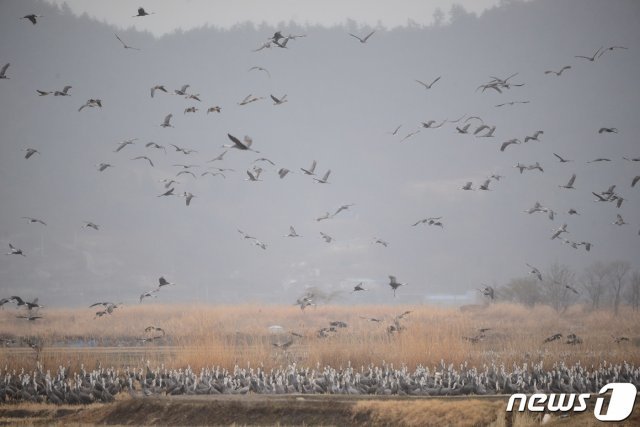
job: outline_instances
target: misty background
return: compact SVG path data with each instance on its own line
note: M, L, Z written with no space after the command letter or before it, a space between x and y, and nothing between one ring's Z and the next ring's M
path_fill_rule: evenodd
M108 24L65 6L30 0L0 3L0 66L10 62L6 80L0 80L0 248L8 253L10 242L28 255L0 257L0 296L38 297L44 306L83 306L98 301L137 303L140 293L155 288L161 274L178 285L164 288L152 302L292 303L311 286L333 296L333 303L417 303L437 300L439 295L476 295L480 283L499 285L528 274L527 262L544 271L556 262L578 271L597 261L628 261L634 269L640 268L640 186L631 189L631 179L640 173L640 163L622 159L640 157L640 84L640 4L635 1L552 1L504 2L477 15L457 6L429 18L430 25L411 24L389 28L359 24L357 17L340 25L324 26L288 21L275 25L248 22L226 28L209 26L159 35ZM450 122L437 129L425 129L401 143L402 138L429 120L455 119L474 115L497 127L493 139L458 134ZM161 179L176 177L179 163L201 165L193 170L198 179L182 174L174 192L196 194L189 207L181 197L156 197L165 191ZM205 163L223 152L228 134L252 137L259 154L231 149L220 162ZM502 92L475 90L494 76L505 78L517 72L512 82L525 84ZM275 31L307 36L289 41L285 50L275 47L255 52ZM562 223L568 223L568 240L592 242L590 253L549 238ZM162 83L171 92L186 83L202 102L157 92L151 99L150 87ZM613 203L596 203L592 194L612 186L626 199L619 210ZM315 160L319 177L331 168L330 184L318 184L299 170ZM260 161L262 182L245 182L246 172L260 156L274 161L275 167ZM486 192L460 190L468 180L476 187L494 173L505 176ZM135 19L136 7L113 7L126 20L173 20L159 13ZM543 129L540 139L499 150L501 142L531 134ZM524 214L537 200L557 212L553 222L544 214ZM598 48L618 45L629 49L607 52L591 63L574 55L591 56ZM222 177L200 176L209 165L236 169ZM70 97L38 96L36 90L59 90L71 84ZM425 217L441 217L445 228L412 224ZM387 275L409 284L392 297ZM350 202L355 205L324 222L315 219ZM515 163L541 164L545 173L513 169ZM241 237L238 228L267 244L266 251ZM77 109L92 97L102 99L103 108ZM248 105L237 105L248 93L266 98ZM287 95L288 103L274 106L268 95ZM31 13L43 15L36 25L18 18ZM175 151L170 143L198 151L188 156ZM349 294L354 285L362 281L370 292ZM139 140L116 153L118 143L131 137ZM150 140L167 147L167 152L143 147ZM364 45L348 34L365 35L377 31ZM414 80L430 81L442 76L428 91ZM41 218L48 226L28 223L22 216ZM576 173L575 190L560 189ZM281 180L276 172L281 166L294 172ZM124 49L113 33L141 51ZM303 238L284 238L292 225ZM100 224L100 231L82 227L84 220ZM572 66L559 77L543 72ZM600 127L617 127L618 134L598 133ZM173 129L159 126L171 112ZM115 166L99 173L96 165L103 162ZM205 114L208 107L219 105L222 113ZM156 167L132 157L150 156ZM619 212L628 225L613 226ZM26 147L41 152L25 160ZM553 153L575 161L559 164ZM495 107L510 100L530 103ZM610 162L586 163L599 157L611 158ZM386 248L374 242L374 236L390 243ZM193 114L182 112L193 105L200 110ZM336 239L326 244L320 231ZM256 65L271 72L250 71ZM581 215L567 215L571 207Z

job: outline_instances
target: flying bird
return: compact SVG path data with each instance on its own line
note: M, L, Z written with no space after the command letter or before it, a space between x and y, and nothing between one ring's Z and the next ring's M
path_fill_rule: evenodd
M22 17L19 19L25 19L29 20L34 26L37 22L37 18L39 18L43 17L42 15L30 14L29 14Z
M245 150L252 151L258 153L258 151L252 149L251 146L253 142L251 138L245 135L243 142L242 142L237 138L231 134L227 134L228 138L233 142L233 145L223 145L223 148L235 148L241 150Z
M524 140L525 143L531 140L538 141L540 140L538 139L540 135L544 134L544 131L540 130L538 130L531 136L526 136Z
M25 157L25 159L29 159L31 157L35 154L39 154L41 153L37 150L32 148L25 148L27 149L22 150L26 152Z
M351 33L348 34L357 39L362 43L366 43L369 38L375 33L375 29L374 31L372 31L367 35L363 38L360 37Z
M323 216L316 218L316 221L319 222L323 220L330 219L332 217L330 213L328 212L326 212Z
M177 95L184 96L188 95L186 91L190 86L189 84L185 84L179 89L175 89L174 91L174 95Z
M406 283L399 283L394 275L388 275L390 281L389 284L393 291L394 297L396 297L396 290L400 287L408 284Z
M145 144L145 147L148 148L163 149L166 155L166 149L165 147L154 142L149 142Z
M149 157L145 156L138 156L131 159L132 160L138 160L142 159L147 160L151 167L154 167L154 165L152 161Z
M352 293L360 291L365 291L369 290L363 287L363 282L361 282L357 284L351 292Z
M103 172L105 170L110 167L113 167L113 165L106 163L101 163L97 165L96 165L98 169L99 172Z
M615 222L611 223L619 226L627 224L623 219L621 215L620 214L616 214L617 218Z
M156 12L152 12L150 13L146 12L144 8L143 7L139 7L137 11L137 15L132 16L135 17L142 17L154 14Z
M142 303L143 299L149 297L157 297L157 295L155 295L159 290L159 288L158 288L142 293L139 298L139 302Z
M321 232L320 233L322 237L325 241L327 243L332 243L330 242L334 239L332 237L325 233Z
M500 152L504 152L506 148L510 145L515 144L520 144L521 142L519 139L516 138L503 142L500 148Z
M574 183L576 178L576 174L574 173L566 185L559 185L560 188L571 189L575 189L573 186Z
M600 47L591 57L579 55L575 56L576 58L580 58L585 59L591 62L595 62L594 61L600 52L603 48L604 47Z
M94 98L87 100L83 105L79 107L78 112L87 107L93 108L96 107L102 108L102 103L101 99L92 99Z
M6 72L8 68L10 65L10 63L6 63L0 70L0 79L8 79L10 78L6 76Z
M280 178L280 179L284 178L287 174L291 172L291 171L285 168L282 168L278 170L278 174Z
M546 74L554 74L557 76L561 76L561 75L564 71L572 68L572 67L568 65L563 67L558 71L548 70L543 73Z
M67 85L61 90L63 91L56 91L54 92L54 96L69 96L71 95L67 92L73 87L69 85Z
M10 243L9 244L10 252L6 253L6 255L20 255L24 257L26 257L22 249L19 249L15 247Z
M45 222L39 219L30 217L22 217L22 219L26 219L27 220L31 223L39 223L45 226L47 225Z
M553 153L554 156L558 158L561 163L571 162L573 160L570 160L566 159L555 153Z
M439 76L430 83L428 84L423 82L419 80L415 80L415 82L419 83L421 85L426 89L431 89L434 84L441 79L441 76Z
M168 127L173 127L170 123L170 121L173 115L170 113L165 117L163 122L160 126L165 128Z
M127 45L116 33L115 36L118 40L123 46L126 49L138 50L139 51L141 49Z
M472 182L466 182L464 186L462 187L461 188L461 189L466 190L473 190L472 187Z
M483 285L483 287L482 289L478 289L483 295L488 297L492 300L496 299L495 298L495 291L493 287L487 285Z
M631 185L632 188L636 185L639 180L640 182L640 175L637 175L639 176L635 176L632 180Z
M328 183L328 179L331 172L331 170L329 169L322 178L315 178L314 176L313 180L319 183L324 184Z
M134 138L132 139L125 140L121 142L120 142L118 146L114 151L114 152L118 152L120 151L128 145L133 145L137 139L138 138Z
M282 237L302 237L301 235L297 234L297 233L293 226L290 226L289 229L289 234Z
M84 224L83 228L91 228L97 231L98 231L100 226L90 221L84 221Z
M270 72L265 68L258 66L253 66L247 71L249 72L255 70L261 71L265 72L268 76L270 79L271 77Z
M220 113L221 111L221 107L219 106L212 106L207 109L207 114L215 112L216 113Z
M263 97L256 97L251 94L249 94L240 102L237 104L243 106L253 102L255 102L259 100L264 99Z
M273 95L270 95L271 98L274 102L273 106L274 105L281 105L286 102L288 102L287 98L286 100L287 95L286 94L279 98L278 98Z
M344 210L346 210L350 208L350 207L356 205L352 203L350 204L348 204L340 206L332 216L333 217L334 217L339 213Z
M618 129L613 127L603 127L598 130L599 135L600 134L605 133L618 133Z
M553 240L557 238L563 233L568 232L566 229L567 228L567 224L566 223L564 224L556 230L555 230L553 235L551 236L551 240Z
M389 243L386 241L379 238L374 237L374 244L380 244L385 247L388 247Z
M316 160L313 160L311 167L307 168L309 169L299 168L307 175L315 175L314 171L317 163Z
M185 197L185 200L186 206L189 206L192 199L196 196L189 192L183 192L182 198L183 197Z
M156 91L159 90L163 92L168 93L168 92L164 86L165 85L154 85L150 90L151 97L153 98Z
M535 275L538 279L538 280L542 281L543 280L541 272L535 267L527 263L525 264L531 269L529 273Z
M158 280L159 284L158 289L159 289L164 286L175 285L177 284L168 281L163 277L165 276L161 276Z

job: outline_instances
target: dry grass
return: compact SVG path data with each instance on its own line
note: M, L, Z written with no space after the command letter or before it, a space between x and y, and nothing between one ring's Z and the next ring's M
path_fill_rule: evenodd
M236 364L243 366L278 366L294 360L306 366L329 365L336 367L386 363L413 368L417 365L435 366L442 360L458 365L465 362L477 366L493 361L506 364L544 361L546 367L559 360L568 363L580 362L586 367L603 361L640 363L640 314L629 310L614 318L610 312L589 312L579 305L560 315L548 307L529 308L510 304L496 304L481 309L465 311L455 308L439 308L424 306L322 306L302 311L294 306L175 306L155 305L133 306L117 309L112 316L94 319L93 309L48 309L42 312L45 318L32 323L15 317L17 310L7 308L0 313L0 335L41 339L44 345L39 357L47 367L83 363L90 367L100 362L103 366L131 366L147 360L172 366L190 366L194 368L216 365L231 368ZM0 348L0 359L10 366L21 367L35 361L35 352L27 348L15 348ZM302 334L304 338L293 337L294 343L286 353L271 344L289 340L292 335L269 333L269 325L279 325L290 331ZM544 338L556 332L577 334L585 341L573 347L561 341L542 345ZM342 320L350 325L328 338L316 338L316 331L333 320ZM145 336L144 328L149 325L159 326L166 330L165 338L142 344L135 339ZM399 334L390 335L385 331L393 317L406 310L413 312L401 323L407 328ZM475 335L480 327L491 328L484 341L474 344L461 337ZM632 342L614 344L611 335L624 335L632 338ZM360 315L386 319L381 324L360 319ZM75 341L84 344L72 346Z

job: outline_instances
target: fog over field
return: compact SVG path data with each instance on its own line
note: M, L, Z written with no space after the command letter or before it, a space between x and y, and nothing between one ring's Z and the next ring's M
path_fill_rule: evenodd
M339 13L316 21L300 12L297 17L273 7L261 25L254 13L228 8L229 19L202 28L192 8L188 29L173 31L179 18L165 2L142 4L152 15L134 18L138 5L115 1L107 12L90 4L12 0L0 2L0 66L11 63L0 83L0 249L7 254L10 243L27 255L0 256L0 298L17 295L51 306L84 306L100 300L137 304L140 294L157 286L160 275L178 285L163 287L153 302L266 303L291 304L311 286L329 296L334 304L419 304L439 295L476 295L481 283L498 286L529 274L528 262L544 272L555 262L579 272L595 261L628 261L633 269L640 269L640 185L630 186L640 171L640 154L640 4L636 1L519 1L455 6L443 2L443 14L420 16L390 14L387 21L363 12L342 23ZM258 153L229 149L222 160L209 163L231 143L227 135L250 136ZM474 137L479 121L472 118L469 135L455 131L472 115L495 127L494 137ZM289 40L285 47L259 48L276 32L306 36ZM175 194L191 193L195 196L187 207L184 197L162 197L165 177L176 179ZM613 185L624 203L596 202L596 195ZM497 77L503 79L517 73L501 91L477 88ZM327 183L318 183L301 171L316 159L315 179L332 170ZM553 221L545 213L525 214L537 201L556 212ZM407 283L394 297L388 285L390 274ZM186 83L200 101L170 94ZM70 84L69 96L39 95L35 90L58 91ZM211 167L233 168L222 176L200 176ZM494 173L503 176L484 192L477 188ZM323 222L316 219L349 203L354 205ZM566 240L593 243L590 252L562 242ZM246 181L253 166L261 166L260 182ZM594 62L579 57L615 45L627 49L601 50ZM239 235L238 228L266 244L266 250ZM413 223L428 217L441 217L442 226ZM427 129L421 122L455 120L461 121ZM539 164L545 171L514 169L515 164ZM43 15L35 26L21 16L33 13ZM552 240L552 233L566 222L568 233ZM103 106L78 109L90 99L100 99ZM249 94L265 98L245 105L238 105ZM161 83L170 92L150 94L150 88ZM269 96L286 96L288 102L275 106ZM219 3L194 3L193 7L223 8ZM349 293L361 281L370 292ZM575 172L575 189L561 188ZM536 141L523 141L537 130L545 131ZM176 151L171 144L197 151L188 155ZM115 152L120 142L134 138L135 143ZM185 175L177 164L198 165ZM151 141L166 147L166 151L144 147ZM363 36L375 32L364 44L348 34ZM523 142L500 149L502 143L515 138ZM302 238L285 237L292 225ZM293 171L281 179L277 172L281 167ZM39 218L48 224L31 223L21 217ZM160 127L169 112L172 127ZM25 160L27 147L40 152ZM441 76L428 90L415 80L429 83ZM99 225L99 230L84 227L86 220ZM574 161L561 164L553 153ZM547 72L568 66L560 76ZM474 192L460 189L472 180ZM114 166L98 172L100 162ZM206 113L213 106L221 106L221 112ZM626 224L614 225L619 213ZM328 244L319 232L334 238Z

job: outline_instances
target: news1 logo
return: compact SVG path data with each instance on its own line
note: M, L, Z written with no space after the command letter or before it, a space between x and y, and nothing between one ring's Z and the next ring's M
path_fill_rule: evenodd
M507 407L507 412L512 412L515 402L519 398L518 412L524 412L525 408L532 412L541 412L546 410L550 412L565 411L582 412L587 409L587 400L591 399L591 394L586 393L580 394L552 394L536 393L528 397L520 392L510 396ZM611 391L606 411L603 415L603 408L606 397L597 397L594 409L594 417L600 421L623 421L632 413L637 393L636 387L630 383L610 383L601 388L598 395L602 395Z

